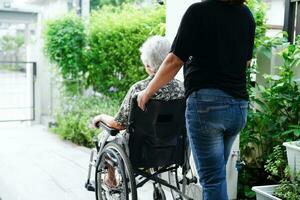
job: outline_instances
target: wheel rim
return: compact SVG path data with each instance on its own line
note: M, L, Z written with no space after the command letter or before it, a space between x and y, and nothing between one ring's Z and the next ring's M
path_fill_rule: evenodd
M98 200L131 200L132 198L130 191L130 188L128 182L129 179L127 173L128 175L127 169L125 169L124 164L118 153L118 152L113 149L109 148L111 149L105 149L103 152L98 165L96 175L96 183L97 187L96 188L97 192L96 197L97 195ZM113 166L115 170L115 174L118 185L116 188L110 188L103 182L104 178L107 174L107 167L108 161L107 163L107 158L109 158L110 162Z
M173 170L172 170L168 172L169 182L172 185L176 187L180 190L181 190L181 188L179 182L177 171L177 169ZM178 193L172 189L170 189L172 197L174 198L172 199L182 199Z

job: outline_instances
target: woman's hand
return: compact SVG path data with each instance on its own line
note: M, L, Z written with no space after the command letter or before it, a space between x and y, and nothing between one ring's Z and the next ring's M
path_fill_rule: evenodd
M145 105L149 100L151 97L150 95L147 95L146 90L142 90L144 91L139 92L137 98L137 102L139 107L144 111L145 111Z
M116 121L115 121L114 117L111 116L106 114L101 114L96 116L92 119L92 120L91 124L93 128L99 128L100 122L104 123L106 125L111 128L119 130L123 130L126 128L124 127Z

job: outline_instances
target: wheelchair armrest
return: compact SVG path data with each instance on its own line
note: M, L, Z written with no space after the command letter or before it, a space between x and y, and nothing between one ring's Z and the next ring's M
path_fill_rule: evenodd
M112 136L116 136L119 132L119 130L112 128L106 125L105 123L101 122L97 124L97 127L101 127L106 131Z

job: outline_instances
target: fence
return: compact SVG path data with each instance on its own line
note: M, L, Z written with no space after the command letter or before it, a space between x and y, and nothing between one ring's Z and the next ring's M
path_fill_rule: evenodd
M7 121L31 121L35 119L35 86L36 66L36 62L18 62L4 61L0 61L0 122Z

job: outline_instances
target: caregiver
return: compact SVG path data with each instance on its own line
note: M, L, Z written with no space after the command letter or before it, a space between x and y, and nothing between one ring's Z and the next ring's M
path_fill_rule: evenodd
M202 2L196 3L190 6L183 17L178 31L172 45L171 50L153 79L145 90L141 91L138 96L138 104L141 109L145 110L145 105L152 95L171 80L184 64L184 80L186 101L186 125L190 143L201 184L203 188L203 200L227 200L226 166L233 142L242 129L245 127L247 115L248 100L248 96L246 88L246 69L250 64L252 57L254 43L255 29L255 21L248 7L244 4L244 0L207 0Z

